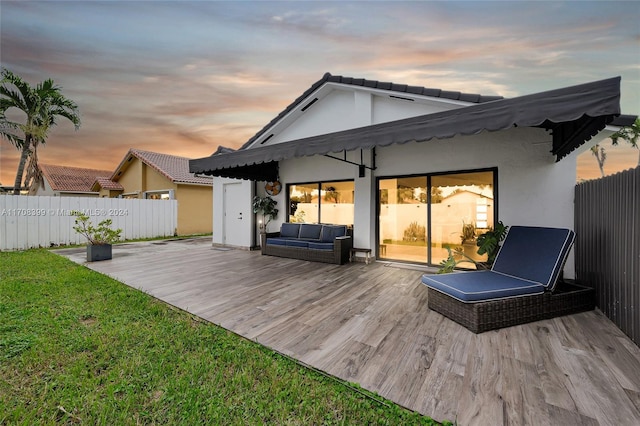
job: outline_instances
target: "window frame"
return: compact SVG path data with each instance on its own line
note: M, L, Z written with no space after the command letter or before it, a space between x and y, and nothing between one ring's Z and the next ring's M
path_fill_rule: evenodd
M375 241L376 247L380 247L380 217L381 213L380 192L380 181L388 179L397 179L419 177L426 177L427 181L427 217L426 221L427 225L427 257L424 262L418 262L430 266L438 266L430 262L432 258L432 250L431 246L432 238L432 213L431 209L432 205L431 201L432 181L432 177L441 176L472 173L491 172L493 176L493 189L494 201L493 220L494 226L499 220L499 189L498 185L499 177L499 172L498 167L489 167L487 168L468 169L427 173L421 173L381 176L377 176L375 184ZM416 263L412 261L406 261L395 259L387 259L390 261L401 263ZM378 252L377 257L383 259L388 258L381 258Z
M293 182L285 184L286 190L286 221L288 222L291 216L290 211L291 208L290 191L291 186L299 186L304 185L308 186L315 185L317 186L318 196L318 201L319 199L317 210L318 223L323 223L322 220L321 210L323 201L321 196L322 186L333 183L344 182L350 182L353 184L354 198L354 216L351 221L351 227L355 218L355 179L335 179L333 180L318 180L303 182Z

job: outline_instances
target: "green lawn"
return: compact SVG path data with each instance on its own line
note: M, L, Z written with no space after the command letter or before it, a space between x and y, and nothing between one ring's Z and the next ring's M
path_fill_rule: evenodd
M173 309L145 294L45 250L32 250L23 252L0 252L0 424L205 424L439 424L428 418L417 415L381 398L306 368L270 350L184 312Z

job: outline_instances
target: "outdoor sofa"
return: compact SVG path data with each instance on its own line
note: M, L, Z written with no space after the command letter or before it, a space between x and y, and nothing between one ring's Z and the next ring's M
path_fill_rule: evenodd
M576 235L568 229L516 226L511 226L491 269L435 275L423 275L421 281L428 287L428 307L455 321L476 333L594 309L595 301L593 289L566 282L560 278L564 265Z
M340 264L348 263L352 243L352 239L346 226L340 225L293 223L283 223L279 232L261 234L261 250L262 254L310 261Z

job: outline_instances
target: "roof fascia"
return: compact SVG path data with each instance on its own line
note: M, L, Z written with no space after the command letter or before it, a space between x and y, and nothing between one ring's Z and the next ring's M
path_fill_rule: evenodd
M124 172L128 167L132 160L129 160L130 157L137 158L137 157L131 148L123 158L110 177L110 180L117 181L122 173L118 174L118 172Z
M213 182L213 177L211 176L206 176L211 179L211 182L207 183L201 183L185 182L179 181L173 182L177 185L178 185L199 186L208 188L212 186Z

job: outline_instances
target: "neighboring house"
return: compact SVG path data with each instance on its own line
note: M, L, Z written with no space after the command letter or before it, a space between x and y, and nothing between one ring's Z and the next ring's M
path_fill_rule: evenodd
M110 176L112 172L108 170L101 170L46 164L39 164L42 178L40 185L37 185L35 189L30 190L29 195L50 196L81 196L96 197L100 194L92 189L93 184L97 178Z
M573 205L577 155L590 147L584 144L596 134L593 144L617 130L609 125L620 116L620 77L511 99L454 92L325 74L323 78L314 84L237 151L220 150L212 156L190 161L190 172L214 176L214 244L250 247L258 242L258 225L251 209L252 196L265 194L265 183L280 181L283 191L274 196L280 213L268 230L276 230L282 222L292 220L353 225L354 247L370 248L379 259L437 265L446 255L444 248L452 232L439 225L445 221L458 223L460 230L470 211L486 214L486 226L490 227L500 220L507 224L551 226L573 228ZM468 194L457 199L468 204L467 208L445 209L444 197L457 189L467 190ZM574 277L573 258L569 258L566 274ZM305 214L300 214L300 205L305 205Z
M178 235L186 235L212 232L212 178L207 176L199 176L189 172L189 158L140 150L131 148L114 171L107 174L108 178L98 178L93 180L92 189L102 197L115 197L149 199L174 199L178 201L178 227L176 231Z

